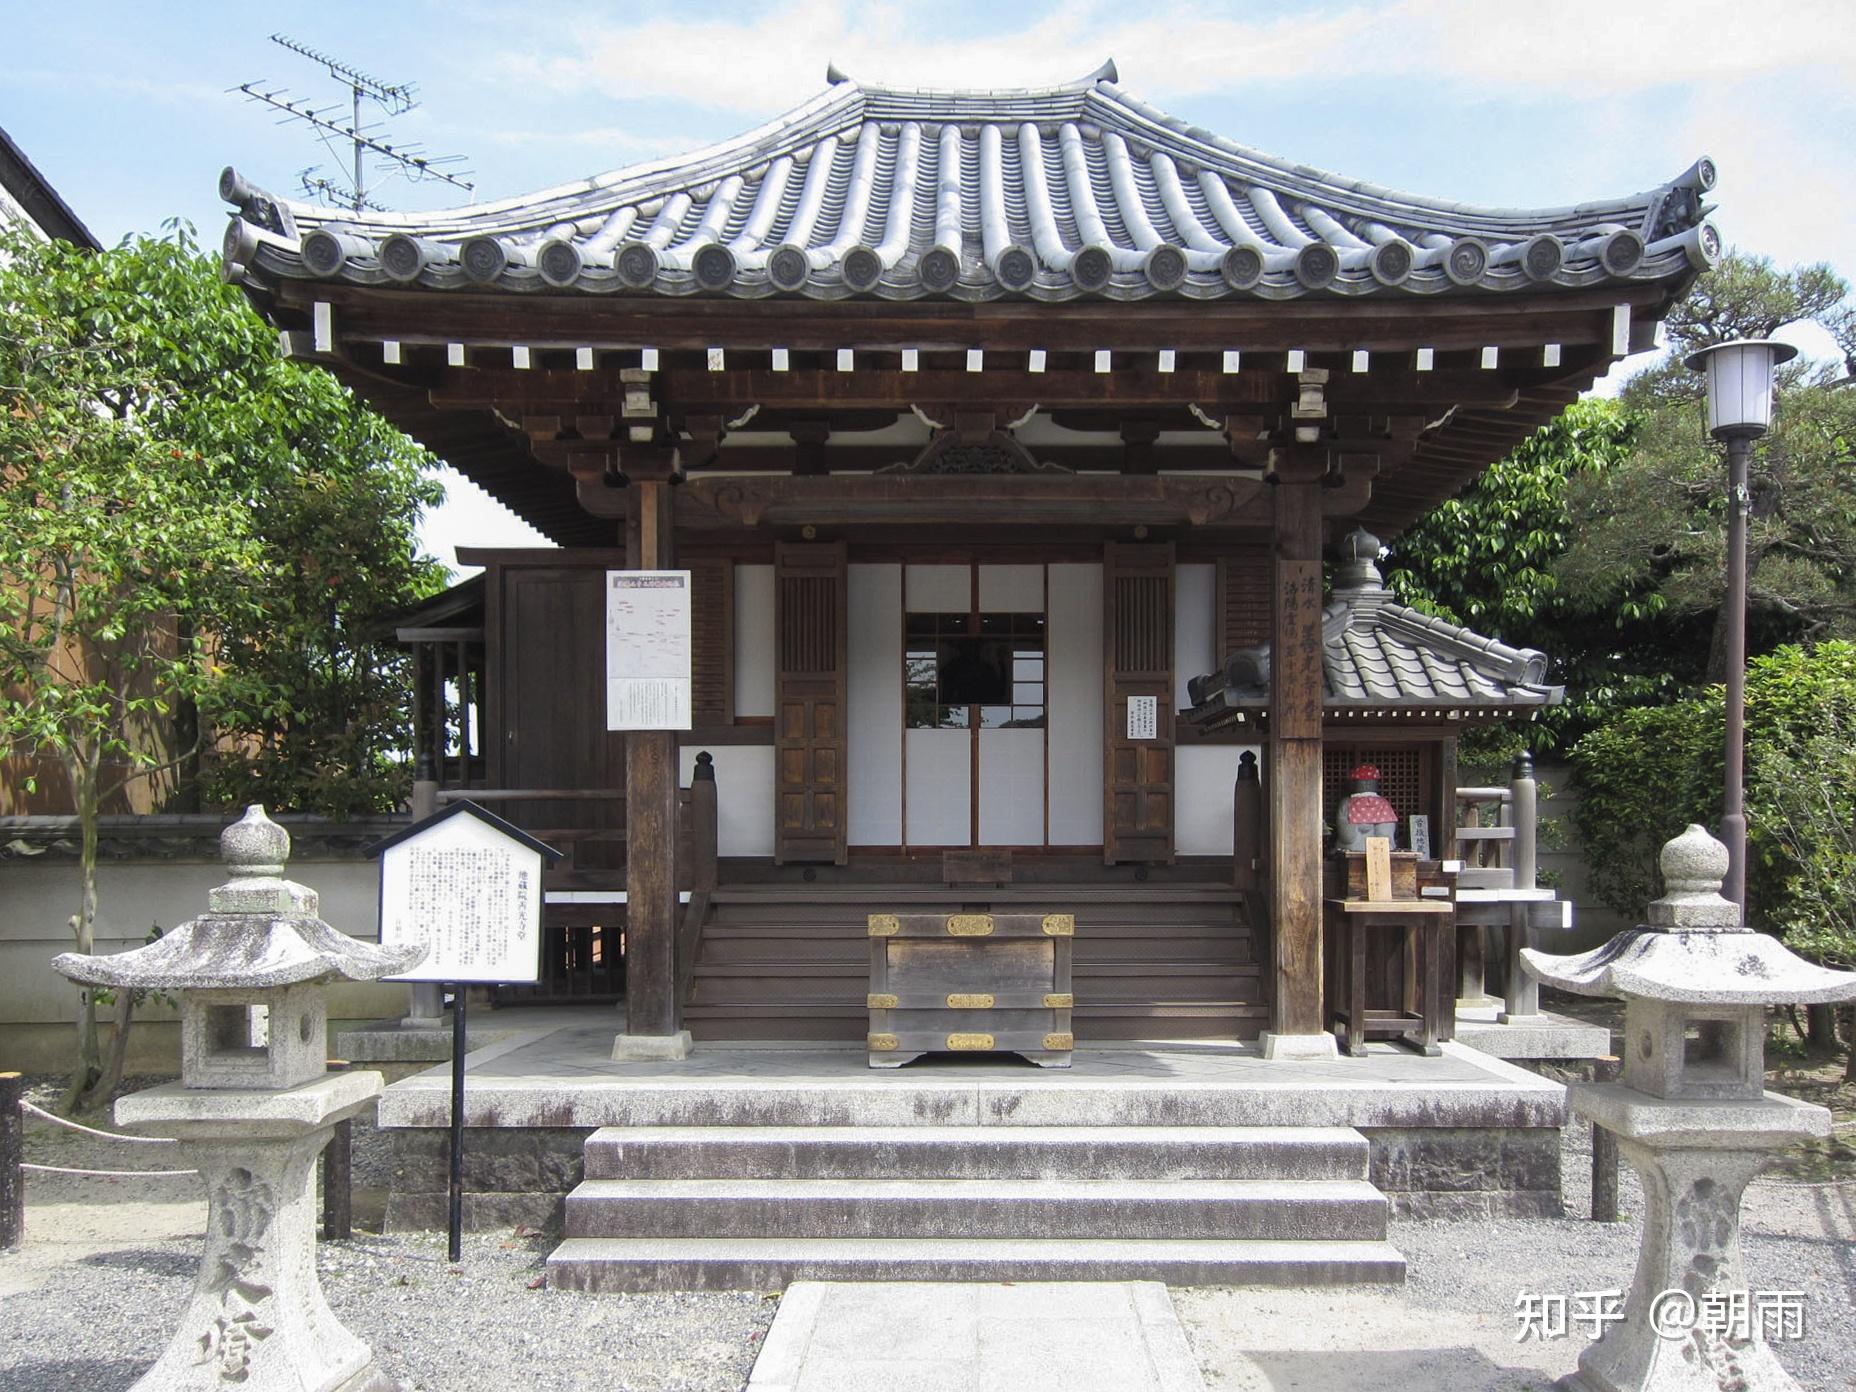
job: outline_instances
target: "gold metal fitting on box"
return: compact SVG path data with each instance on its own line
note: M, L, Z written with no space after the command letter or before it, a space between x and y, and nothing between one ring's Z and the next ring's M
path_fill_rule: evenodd
M953 1009L990 1009L994 1007L995 995L983 993L966 994L954 993L946 997L947 1007Z
M868 994L867 999L867 1008L873 1010L884 1010L898 1008L898 997L893 994Z
M1062 1032L1047 1033L1043 1038L1043 1047L1047 1050L1071 1050L1074 1046L1074 1037L1072 1033Z
M897 1035L889 1033L869 1034L867 1040L867 1047L872 1052L895 1051L899 1046Z
M1074 936L1075 920L1073 914L1052 914L1044 916L1041 929L1046 936Z
M875 937L898 935L900 927L899 917L892 914L870 914L867 919L868 936Z
M1073 993L1048 993L1043 996L1042 1003L1045 1008L1056 1009L1064 1009L1073 1008L1074 1004Z
M955 914L947 917L947 932L953 936L990 936L994 930L994 920L990 914Z
M994 1048L994 1036L989 1033L952 1033L947 1036L946 1047L952 1051L990 1050Z

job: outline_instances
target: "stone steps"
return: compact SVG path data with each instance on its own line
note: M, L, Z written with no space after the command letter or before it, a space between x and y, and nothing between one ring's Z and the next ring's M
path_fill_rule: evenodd
M922 1239L824 1238L567 1239L548 1259L548 1282L558 1288L597 1292L711 1289L777 1290L794 1281L1079 1281L1158 1280L1171 1285L1320 1286L1401 1283L1405 1273L1405 1259L1384 1241L1076 1240L978 1239L958 1236Z
M1359 1132L1347 1127L993 1127L664 1126L601 1128L586 1140L584 1179L852 1179L874 1174L897 1178L1085 1180L1358 1180L1367 1174L1368 1145Z
M1403 1260L1385 1242L1388 1202L1366 1179L1369 1146L1358 1131L1344 1127L825 1125L721 1125L602 1127L585 1143L585 1178L566 1200L566 1239L549 1260L551 1282L585 1290L769 1288L799 1279L904 1280L1162 1280L1177 1284L1338 1284L1403 1280Z
M1383 1240L1387 1226L1385 1198L1366 1181L1176 1180L1157 1183L1125 1180L900 1179L863 1177L850 1179L775 1180L761 1179L586 1180L565 1201L568 1237L629 1237L934 1238L956 1233L975 1238L1080 1239L1111 1233L1125 1239L1164 1240L1183 1231L1217 1239L1292 1240L1308 1237L1347 1240Z

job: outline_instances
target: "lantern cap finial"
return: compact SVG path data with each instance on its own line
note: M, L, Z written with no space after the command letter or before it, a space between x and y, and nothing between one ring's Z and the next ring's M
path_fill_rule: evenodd
M1720 894L1729 866L1728 848L1698 824L1690 824L1685 831L1665 844L1658 858L1666 894L1648 905L1648 926L1675 931L1746 931L1738 906Z
M268 818L262 804L250 804L243 817L225 828L219 839L221 858L236 878L281 876L288 861L291 845L287 831Z

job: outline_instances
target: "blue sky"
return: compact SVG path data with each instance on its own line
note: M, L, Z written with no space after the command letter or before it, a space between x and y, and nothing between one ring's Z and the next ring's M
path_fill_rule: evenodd
M900 85L1027 86L1074 80L1113 56L1125 87L1179 116L1280 156L1428 195L1498 206L1552 206L1661 184L1707 153L1721 166L1716 221L1730 243L1786 264L1822 259L1856 279L1856 6L1851 0L1614 0L1604 5L1480 0L1374 0L1370 3L1169 3L1164 10L1105 0L914 5L825 0L668 7L581 0L402 0L397 6L329 0L318 6L68 2L9 6L0 71L0 123L106 243L183 216L213 245L225 216L214 186L228 162L259 186L290 196L305 165L343 169L302 127L282 126L226 89L261 78L323 106L337 97L324 72L267 41L277 30L386 81L417 83L423 105L389 124L388 138L466 157L479 200L506 197L693 147L757 125L820 90L828 60L860 80ZM513 518L463 488L426 530L433 546L520 539ZM379 185L378 198L393 208L441 207L470 197L439 183Z

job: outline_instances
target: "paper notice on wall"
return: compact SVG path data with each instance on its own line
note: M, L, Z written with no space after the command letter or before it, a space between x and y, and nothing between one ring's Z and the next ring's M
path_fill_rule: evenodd
M687 730L691 728L691 592L689 571L608 571L606 580L607 730Z
M1127 738L1131 740L1152 740L1158 738L1158 698L1154 696L1130 696L1127 702Z

